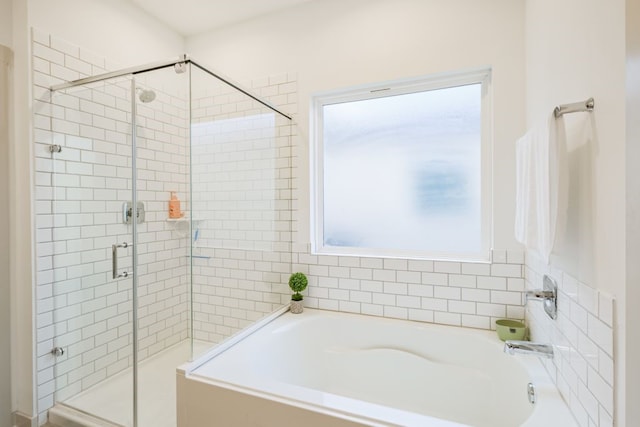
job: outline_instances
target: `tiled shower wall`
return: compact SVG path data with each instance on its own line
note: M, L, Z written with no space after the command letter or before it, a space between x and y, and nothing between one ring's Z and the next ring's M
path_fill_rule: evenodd
M190 206L188 186L189 173L188 162L189 153L188 140L188 103L185 99L185 93L178 90L171 95L152 86L156 93L156 99L150 103L137 103L137 132L136 136L137 188L138 200L144 203L146 212L144 222L138 225L138 344L140 361L188 337L188 286L189 282L187 253L189 244L188 237L175 228L173 224L167 221L170 191L176 191L182 203L181 210L188 210ZM174 75L170 77L186 79L185 75Z
M541 289L543 276L547 274L556 280L558 285L558 315L556 320L550 319L543 310L542 304L534 302L527 304L527 318L532 341L554 344L555 356L553 360L545 360L546 369L557 386L580 426L612 427L614 410L614 373L613 352L614 340L613 335L614 301L611 297L580 282L566 272L550 267L542 262L534 254L527 254L525 272L527 289Z
M130 80L123 79L55 93L51 99L48 87L52 84L106 71L105 60L57 38L34 30L33 35L34 124L36 191L36 207L38 399L39 411L44 413L57 400L63 400L130 366L132 361L132 278L111 280L111 244L131 241L132 226L122 223L122 203L131 199L131 115ZM138 104L138 198L145 203L146 219L139 227L139 357L143 359L187 337L188 327L186 238L177 234L166 220L168 190L177 189L185 195L187 176L187 106L183 97L157 90L157 99L151 104ZM130 249L120 249L120 271L131 270ZM64 355L54 359L50 352L54 346L64 347ZM52 143L61 145L63 151L51 153L48 148Z
M291 268L291 121L270 110L256 101L224 84L218 84L195 92L192 113L192 178L194 230L198 235L194 250L193 298L194 338L210 342L218 342L283 305L288 298L288 288L285 283ZM290 96L296 94L295 75L284 75L277 78L262 79L253 83L253 90L285 111L290 111L295 104L288 104Z

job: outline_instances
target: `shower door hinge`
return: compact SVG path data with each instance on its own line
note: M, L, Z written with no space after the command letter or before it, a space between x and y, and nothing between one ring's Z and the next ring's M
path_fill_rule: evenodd
M186 66L186 62L179 62L174 65L174 70L176 74L181 74L186 72L187 70Z
M56 357L60 357L60 356L64 355L64 349L61 347L55 347L51 350L51 354Z

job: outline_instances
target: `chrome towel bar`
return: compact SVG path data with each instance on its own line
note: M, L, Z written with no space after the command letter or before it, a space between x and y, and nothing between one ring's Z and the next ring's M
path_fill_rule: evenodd
M591 112L594 108L594 98L590 98L585 101L568 104L563 104L555 107L554 112L555 119L567 113L582 112Z

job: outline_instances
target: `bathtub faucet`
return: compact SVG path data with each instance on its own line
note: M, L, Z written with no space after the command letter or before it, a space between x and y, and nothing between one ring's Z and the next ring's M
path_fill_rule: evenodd
M542 300L552 298L556 298L556 295L554 291L545 290L541 290L539 289L537 290L527 291L525 294L525 298L527 301L530 300Z
M539 300L543 302L543 306L545 311L549 317L555 320L557 317L557 296L558 298L557 284L554 279L547 275L544 275L543 280L543 289L532 290L525 293L525 304L530 300Z
M553 358L554 355L553 346L549 344L542 344L525 341L507 340L509 341L505 341L504 352L511 355L518 354L526 354L549 358Z

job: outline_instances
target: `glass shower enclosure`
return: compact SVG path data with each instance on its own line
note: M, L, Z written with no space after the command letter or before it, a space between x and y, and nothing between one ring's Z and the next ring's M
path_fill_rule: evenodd
M175 60L90 77L52 87L50 158L38 161L37 233L39 247L50 252L47 288L52 308L38 315L47 316L54 337L49 357L54 368L55 410L70 411L126 426L175 426L175 367L287 303L289 297L285 279L291 271L291 118L257 97L184 56ZM180 201L169 203L172 193Z

